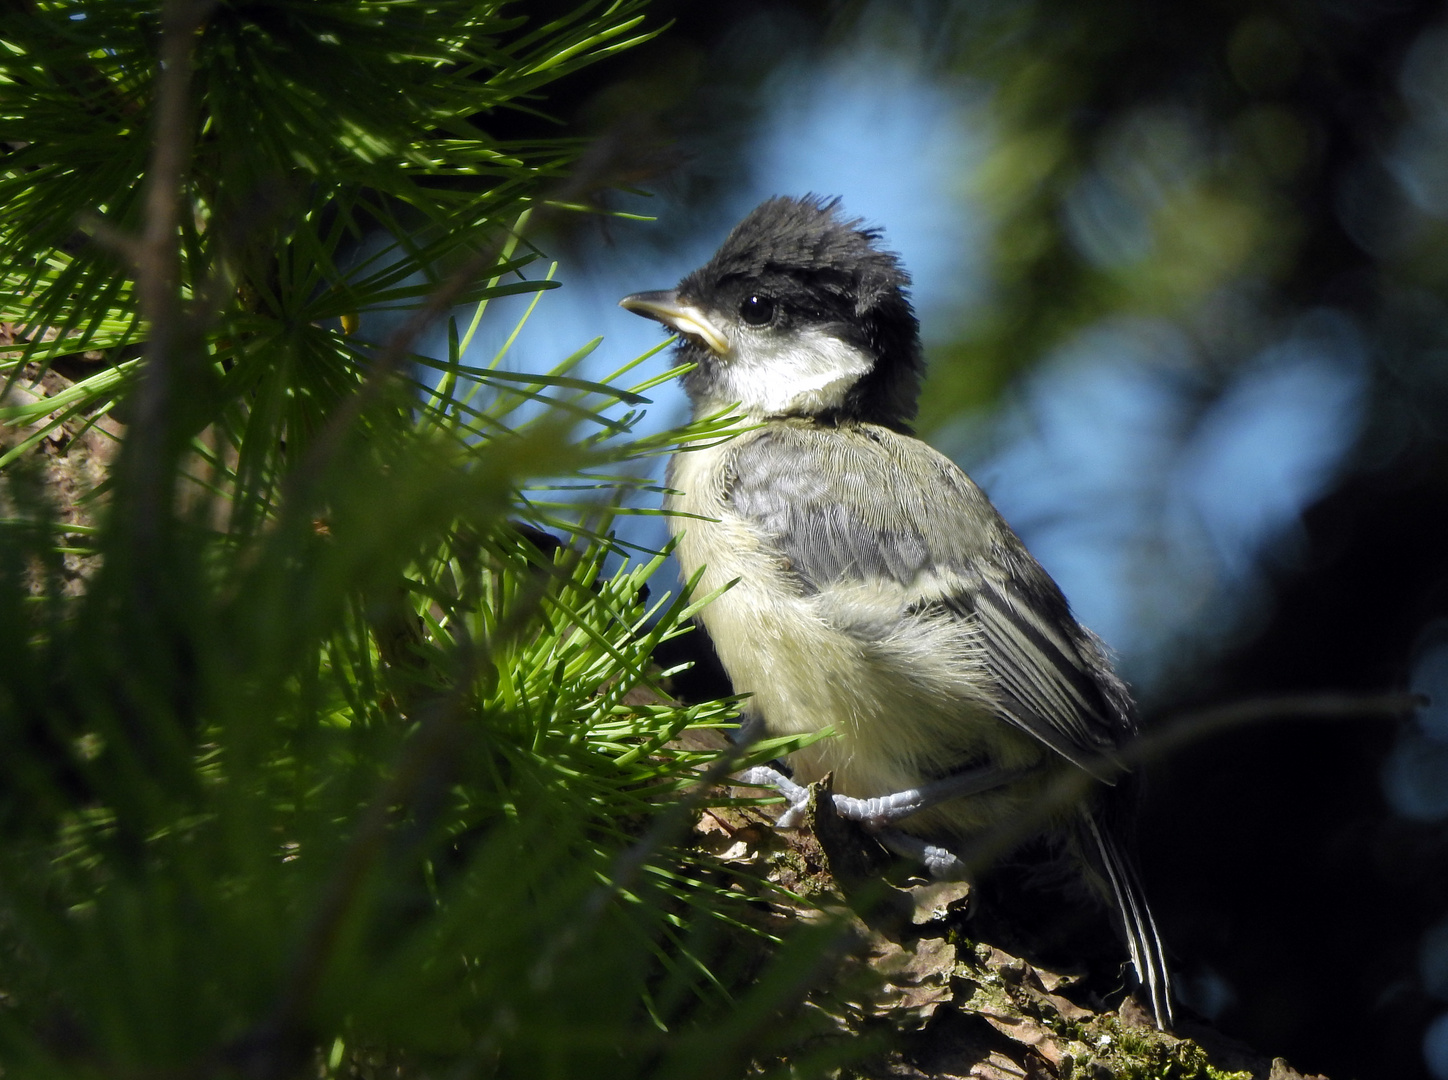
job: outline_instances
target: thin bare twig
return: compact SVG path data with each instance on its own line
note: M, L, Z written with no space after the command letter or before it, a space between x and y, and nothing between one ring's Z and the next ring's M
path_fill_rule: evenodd
M1261 723L1292 719L1332 721L1367 718L1391 719L1404 716L1427 703L1420 693L1389 693L1372 694L1326 693L1287 695L1255 698L1185 713L1125 745L1111 761L1128 772L1202 739ZM1033 803L1029 812L985 834L965 852L956 853L971 874L982 871L1068 809L1086 800L1100 783L1082 768L1062 770Z
M137 567L144 568L159 556L158 533L172 514L175 476L166 459L175 443L175 403L193 330L188 328L181 291L180 223L194 140L191 107L192 54L198 30L214 6L214 0L167 0L163 8L155 97L152 150L144 187L142 234L120 245L132 261L139 309L150 326L129 428L118 465L126 496L115 507L133 544ZM137 587L148 591L154 575L137 574Z
M1184 713L1139 737L1122 750L1120 757L1125 765L1134 768L1174 752L1185 745L1232 730L1261 723L1291 719L1332 720L1403 717L1428 703L1422 695L1408 692L1364 694L1321 692L1252 698Z

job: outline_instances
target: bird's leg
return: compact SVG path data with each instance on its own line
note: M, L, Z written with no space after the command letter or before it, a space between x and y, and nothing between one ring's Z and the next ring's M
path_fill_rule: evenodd
M883 845L895 853L923 864L931 877L937 880L963 880L967 877L965 864L949 849L888 826L893 822L949 798L977 793L1007 782L1017 774L983 768L893 795L871 799L860 799L833 793L832 799L836 812L842 817L857 822L876 836ZM793 828L805 823L809 802L809 788L797 783L775 767L767 765L744 770L738 777L740 783L772 788L786 799L788 807L776 822L778 827ZM999 773L994 777L986 777L985 773Z
M841 817L857 822L874 832L882 832L881 840L899 853L918 858L934 871L935 864L949 865L959 861L945 849L928 844L917 850L918 840L887 828L914 814L952 799L979 794L1008 784L1024 776L1030 770L1010 770L987 766L950 775L910 789L884 796L863 799L834 793L832 799L835 810ZM775 788L788 801L789 807L777 822L782 827L795 827L803 822L809 794L807 788L797 783L773 766L759 766L744 771L739 778L742 783ZM898 844L886 837L885 831L905 838ZM925 847L938 854L926 853Z
M921 863L934 880L969 880L971 876L965 863L950 849L891 826L914 814L952 799L979 794L1008 784L1027 774L1031 770L1011 770L986 766L953 774L904 791L885 796L865 799L834 795L836 813L857 821L872 832L883 845L897 854Z
M897 823L914 814L952 799L979 794L1006 785L1026 775L1030 770L1010 770L989 765L953 774L903 791L884 796L862 799L837 794L833 796L836 811L842 816L859 822L872 830L878 830Z

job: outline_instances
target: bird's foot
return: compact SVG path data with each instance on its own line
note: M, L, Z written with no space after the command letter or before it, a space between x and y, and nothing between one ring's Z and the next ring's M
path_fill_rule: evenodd
M787 828L797 827L805 823L810 797L809 789L797 783L773 766L766 765L749 768L739 773L738 780L742 784L773 788L787 800L788 807L775 823L780 827Z
M965 863L948 848L928 842L919 837L894 829L885 829L875 832L877 839L893 853L922 863L930 877L938 881L969 881L971 876Z

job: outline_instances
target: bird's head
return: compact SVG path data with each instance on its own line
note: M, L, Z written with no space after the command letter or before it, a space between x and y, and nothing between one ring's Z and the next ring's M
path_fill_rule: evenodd
M918 324L908 297L909 278L896 254L879 248L880 232L838 214L838 201L808 195L802 198L776 197L763 202L734 228L712 259L670 290L632 294L619 302L625 309L655 319L681 335L680 360L697 365L683 380L698 413L716 412L738 403L748 416L787 416L868 421L906 432L915 413L922 363Z

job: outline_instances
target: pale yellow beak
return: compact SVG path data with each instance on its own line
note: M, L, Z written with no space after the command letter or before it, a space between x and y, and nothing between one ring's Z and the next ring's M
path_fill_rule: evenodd
M631 294L618 302L620 306L634 313L657 320L669 328L703 343L714 355L723 356L729 351L729 343L726 337L698 308L680 301L676 292L671 290Z

